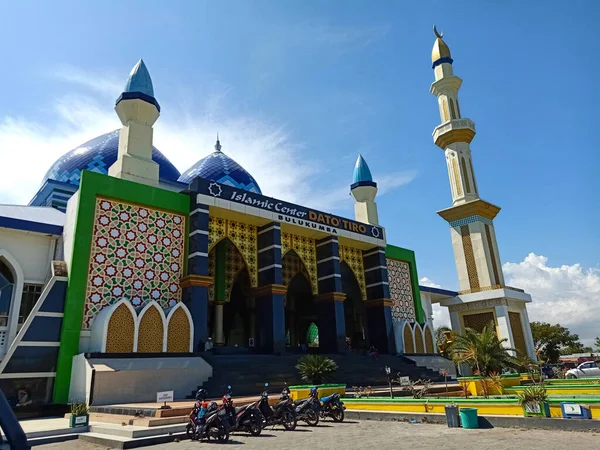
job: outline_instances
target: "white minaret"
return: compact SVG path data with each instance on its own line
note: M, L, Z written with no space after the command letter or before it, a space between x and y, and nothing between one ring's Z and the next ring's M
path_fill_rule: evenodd
M152 160L153 134L153 126L160 114L160 107L154 96L152 81L144 62L140 59L131 72L124 91L117 100L115 109L123 125L120 131L118 154L117 161L107 170L110 176L124 179L153 186L159 186L159 165Z
M450 50L435 27L436 39L432 52L432 66L435 78L430 90L437 98L442 123L434 129L433 136L435 144L444 150L451 190L453 206L437 212L450 224L452 241L460 288L459 296L446 304L450 309L452 326L459 331L465 327L480 328L493 320L500 337L508 340L507 345L531 357L536 357L525 305L532 298L522 291L505 285L493 221L501 208L485 201L480 198L475 176L470 146L475 134L475 123L461 115L458 94L463 80L454 75Z
M357 159L353 174L353 182L350 193L355 200L355 219L360 222L375 225L379 225L377 205L374 201L377 193L377 184L373 182L370 170L362 155L359 155Z

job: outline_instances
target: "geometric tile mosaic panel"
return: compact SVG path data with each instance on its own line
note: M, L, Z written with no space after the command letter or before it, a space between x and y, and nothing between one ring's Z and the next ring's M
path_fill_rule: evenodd
M105 307L124 298L129 299L134 307L144 306L147 302L154 300L164 309L173 306L181 300L181 289L179 283L183 273L184 259L186 220L185 216L97 197L95 206L94 229L92 238L85 297L85 305L82 328L88 329L94 316Z
M339 250L340 262L346 262L354 274L356 278L364 300L366 300L366 291L363 258L362 250L342 245L339 245Z
M314 239L308 237L296 235L289 233L281 232L281 254L283 258L289 250L294 250L295 252L302 261L309 275L309 280L313 290L313 294L318 294L316 252L316 243Z
M409 263L391 259L387 259L389 285L390 289L390 294L392 302L392 319L395 321L406 321L413 322L415 319L414 300L412 288Z

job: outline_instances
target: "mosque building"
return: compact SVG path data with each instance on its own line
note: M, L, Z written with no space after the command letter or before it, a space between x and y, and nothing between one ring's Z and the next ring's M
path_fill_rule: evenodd
M480 198L470 147L475 134L475 123L461 114L458 95L462 80L454 75L450 49L437 31L431 60L435 78L430 90L437 98L442 123L433 132L434 143L445 152L453 205L437 213L449 223L460 287L460 292L420 286L414 251L387 243L385 228L379 222L376 200L377 184L363 156L358 156L349 190L355 202L354 220L263 195L257 180L228 156L218 137L213 152L182 173L153 144L153 127L161 112L147 68L141 59L135 66L114 106L123 128L95 138L59 158L47 172L39 189L28 206L0 205L0 388L6 393L26 389L31 403L67 403L76 393L85 392L89 401L94 371L109 370L100 362L112 359L151 361L166 361L168 356L189 356L199 370L211 371L201 356L209 337L216 347L242 352L280 355L301 345L318 348L318 352L336 354L374 346L382 353L407 355L418 361L437 355L431 303L438 303L449 308L452 328L460 333L466 326L480 331L493 321L498 335L521 354L536 357L525 305L532 300L524 291L505 285L493 221L501 208Z

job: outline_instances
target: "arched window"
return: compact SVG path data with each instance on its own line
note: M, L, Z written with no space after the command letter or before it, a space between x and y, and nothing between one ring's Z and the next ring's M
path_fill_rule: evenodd
M13 297L14 285L14 277L8 265L4 263L4 261L0 259L0 327L7 327Z
M469 159L469 163L471 171L471 176L473 181L473 185L475 193L477 193L477 188L475 179L474 174L473 168L472 161L473 160Z
M458 100L457 98L456 103L457 115L458 117L456 118L461 118L461 114Z
M449 99L450 105L450 111L451 117L452 119L456 119L456 114L454 104L454 102L452 98Z
M443 118L444 122L447 122L449 120L448 107L446 99L442 100L443 114Z
M456 159L454 156L452 159L453 174L454 174L457 196L460 197L464 194L462 192L461 181L459 175L458 167L457 164Z
M466 163L464 157L461 157L461 164L463 175L465 180L466 188L466 192L469 193L471 192L470 187L469 179L469 175L467 171Z

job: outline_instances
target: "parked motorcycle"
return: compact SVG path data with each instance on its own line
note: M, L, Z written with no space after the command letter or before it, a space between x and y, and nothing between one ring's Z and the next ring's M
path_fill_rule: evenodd
M207 391L202 389L197 392L195 404L189 416L189 422L186 428L186 435L193 440L214 439L221 443L227 442L229 438L229 422L225 416L225 410L221 408L214 402L207 402Z
M226 413L226 417L229 422L229 430L231 433L239 431L248 433L254 436L260 435L262 430L262 415L258 407L260 400L241 407L234 407L232 396L231 386L228 386L227 392L222 398L223 406Z
M345 415L344 411L346 408L340 398L339 393L335 393L331 395L320 399L320 403L319 414L321 418L331 417L334 422L343 422Z
M279 402L272 407L269 404L268 391L267 393L268 383L265 383L265 389L262 393L259 402L259 409L263 416L263 428L269 425L283 425L287 431L293 431L296 427L297 423L297 419L293 403L290 397L290 392L287 386L282 391Z
M310 391L309 398L299 400L294 402L294 406L297 417L297 419L305 422L311 426L317 426L319 419L318 409L315 407L320 404L317 395L317 388L313 387Z

